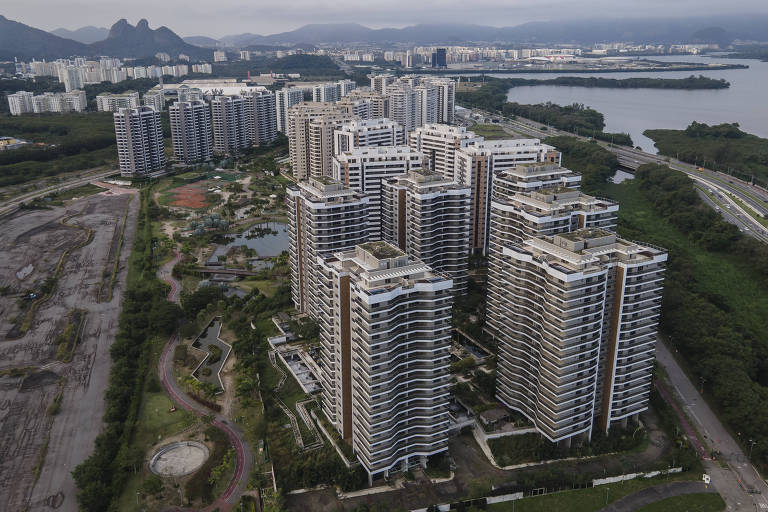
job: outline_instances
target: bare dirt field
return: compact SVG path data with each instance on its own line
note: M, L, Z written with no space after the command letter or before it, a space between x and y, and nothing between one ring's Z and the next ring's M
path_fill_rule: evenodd
M105 406L103 394L107 384L110 365L109 348L116 334L127 263L135 233L139 200L135 193L117 194L107 192L70 202L65 206L44 210L22 211L9 218L0 219L0 304L0 510L41 510L77 511L75 489L71 471L92 452L94 439L101 430ZM122 243L117 244L124 219ZM84 311L84 315L72 315L75 310ZM107 288L113 288L111 296L103 291Z

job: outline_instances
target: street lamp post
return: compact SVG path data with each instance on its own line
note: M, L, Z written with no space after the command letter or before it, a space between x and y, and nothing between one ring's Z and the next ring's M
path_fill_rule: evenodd
M605 504L607 507L608 501L610 488L607 488L606 486L606 493Z
M755 444L758 442L752 439L749 439L750 447L748 458L748 459L751 463L751 458L752 450Z

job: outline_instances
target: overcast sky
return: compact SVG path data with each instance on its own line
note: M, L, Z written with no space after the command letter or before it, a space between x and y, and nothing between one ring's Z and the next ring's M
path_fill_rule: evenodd
M768 13L768 0L628 0L376 0L269 0L216 0L210 1L166 0L18 0L5 2L0 12L8 18L45 30L62 27L72 29L87 25L109 27L117 20L124 17L133 25L141 18L147 18L152 29L164 24L182 36L201 35L216 37L247 32L265 35L294 29L309 23L357 22L373 28L400 27L417 23L442 22L474 23L497 26L511 26L530 21L543 21L575 17L585 18L616 17L696 16L753 12Z

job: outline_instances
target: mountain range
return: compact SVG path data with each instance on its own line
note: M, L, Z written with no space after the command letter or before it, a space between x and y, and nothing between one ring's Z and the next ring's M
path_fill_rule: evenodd
M44 59L51 59L74 56L92 56L107 55L115 57L129 57L142 58L151 57L161 51L173 56L183 53L198 59L210 59L212 55L211 50L187 43L167 27L150 28L147 20L142 19L133 27L123 18L113 25L103 38L88 44L34 28L6 18L0 15L0 59L9 60L15 57L28 60L33 58ZM85 27L71 32L82 36L101 29L94 27Z
M144 18L134 27L122 18L108 30L91 26L75 30L57 29L51 33L0 16L0 59L22 59L104 55L141 58L150 57L161 51L173 56L182 53L201 59L211 59L211 48L220 47L245 48L264 48L301 45L365 43L381 45L394 44L458 44L470 42L482 42L506 44L589 44L614 41L632 41L638 43L717 43L723 46L736 39L768 42L768 15L741 15L728 16L699 16L684 18L563 20L544 22L532 22L510 27L495 27L467 24L422 24L399 28L372 29L356 23L306 25L295 30L270 35L244 34L226 36L219 39L203 36L191 36L183 39L165 26L153 30Z
M51 33L60 37L73 40L85 44L90 44L105 39L109 33L109 29L102 27L86 26L74 30L70 30L63 28L59 28L51 31Z
M372 29L356 23L330 24L309 24L292 31L268 35L260 35L247 33L222 37L218 41L222 46L243 47L254 45L326 44L362 42L374 44L410 43L415 44L462 43L467 42L588 44L616 41L633 41L639 43L675 43L700 42L701 36L712 35L710 42L729 42L736 39L768 41L768 15L735 15L731 16L696 16L687 18L653 19L603 19L532 22L510 27L496 27L467 24L419 24L398 29L394 28Z

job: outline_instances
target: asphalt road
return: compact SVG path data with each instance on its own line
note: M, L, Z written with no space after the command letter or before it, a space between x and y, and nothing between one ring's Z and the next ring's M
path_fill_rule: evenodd
M235 471L231 482L225 491L207 510L230 510L235 501L242 495L246 488L253 465L253 457L248 443L242 431L235 425L231 424L226 416L215 414L212 424L226 433L235 450L237 459ZM174 334L169 340L161 355L158 365L158 373L163 386L173 401L183 408L200 416L206 416L211 415L211 410L193 400L178 385L173 375L172 353L179 340ZM158 276L172 286L167 299L177 303L181 288L180 283L172 277L171 271L180 258L180 253L176 253L174 259L160 268Z
M712 484L725 500L729 511L743 511L768 510L768 486L749 461L739 445L724 427L683 371L666 345L660 341L657 345L657 360L666 371L673 389L688 416L703 438L702 442L711 450L720 452L716 460L707 459L703 461L707 472L712 478ZM760 492L760 494L748 493L749 488Z
M671 482L673 483L664 484L647 488L633 494L627 496L615 502L600 510L599 512L632 512L652 503L672 497L690 494L709 493L716 493L711 487L707 488L703 482ZM610 485L605 485L600 488L610 488Z

